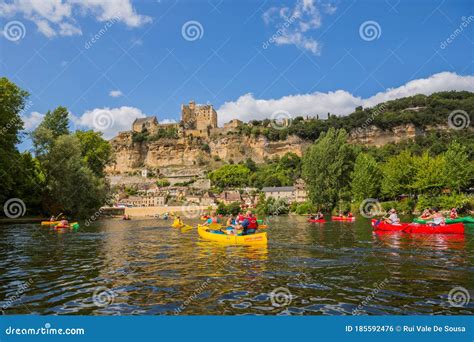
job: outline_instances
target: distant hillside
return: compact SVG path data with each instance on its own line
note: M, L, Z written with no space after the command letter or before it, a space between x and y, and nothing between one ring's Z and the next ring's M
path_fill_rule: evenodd
M241 125L237 129L240 134L257 136L262 135L271 141L285 140L288 135L295 135L305 140L315 141L323 131L327 131L330 127L343 128L350 132L373 126L382 130L388 130L398 126L413 125L417 128L422 129L435 126L443 126L448 127L448 117L453 111L460 110L466 112L472 128L474 121L474 93L466 91L437 92L429 96L419 95L399 99L383 103L371 108L358 107L354 112L346 116L340 116L330 113L328 119L321 119L317 118L305 119L300 116L294 118L287 127L277 129L270 126L271 120L255 120Z

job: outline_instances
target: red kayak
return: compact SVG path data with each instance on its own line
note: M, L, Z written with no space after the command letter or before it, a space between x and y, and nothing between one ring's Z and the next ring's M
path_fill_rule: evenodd
M464 226L462 223L458 223L446 225L433 226L428 224L409 223L391 224L373 219L371 223L374 230L391 231L402 231L408 233L436 234L464 234Z
M308 219L308 222L313 223L323 223L327 221L323 218L324 219Z
M391 224L387 223L383 221L378 222L378 220L374 219L372 219L371 224L374 229L374 230L387 231L404 231L409 225L409 223Z
M347 221L351 222L355 221L356 218L355 217L337 216L333 216L330 218L334 221Z

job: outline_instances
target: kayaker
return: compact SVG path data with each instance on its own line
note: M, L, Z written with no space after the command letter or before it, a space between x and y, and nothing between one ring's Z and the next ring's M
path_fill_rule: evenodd
M389 210L389 217L387 218L383 218L384 222L391 224L398 224L400 223L400 219L398 217L396 210L393 208Z
M324 216L319 210L317 214L311 214L310 217L311 220L320 220L324 218Z
M173 222L173 226L179 227L184 225L183 221L181 220L180 216L176 216L176 217Z
M439 208L436 207L432 209L433 213L429 219L433 220L432 221L427 223L435 226L444 225L445 223L445 219L443 215L439 212Z
M59 225L57 226L62 227L64 228L69 227L69 223L68 220L64 219L62 220L61 220Z
M349 212L347 216L350 218L354 217L353 216L353 213L351 212Z
M217 216L216 212L212 212L211 215L204 224L204 225L217 224L219 223L219 220Z
M232 215L227 219L226 224L225 233L229 235L235 235L236 233L236 223L235 219Z
M241 212L239 212L238 216L237 214L236 222L237 224L241 224L245 219L245 215Z
M242 223L243 230L242 235L246 235L255 234L258 228L258 224L257 219L253 214L252 211L247 211L245 220Z
M426 208L423 212L421 216L419 217L422 219L428 219L432 214L431 210L428 208Z
M458 214L456 208L451 208L450 215L450 219L454 219L458 218Z

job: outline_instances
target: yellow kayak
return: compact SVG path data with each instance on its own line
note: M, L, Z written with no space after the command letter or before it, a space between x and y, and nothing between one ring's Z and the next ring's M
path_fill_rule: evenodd
M184 223L173 222L173 225L172 223L171 227L176 228L184 228L188 229L193 227L192 226L184 224Z
M260 233L248 235L241 236L237 235L231 235L214 233L209 230L211 230L208 226L198 225L198 231L199 235L202 239L212 241L229 244L236 245L260 245L267 244L267 233Z
M41 225L57 225L61 222L59 221L43 221L42 220Z

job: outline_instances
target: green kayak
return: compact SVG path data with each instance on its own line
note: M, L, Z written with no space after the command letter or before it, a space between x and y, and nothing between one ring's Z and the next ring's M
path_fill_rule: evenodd
M469 216L465 217L459 217L455 219L446 218L446 224L461 223L463 223L474 224L474 218ZM416 218L412 222L424 224L429 220L425 220L418 218Z

